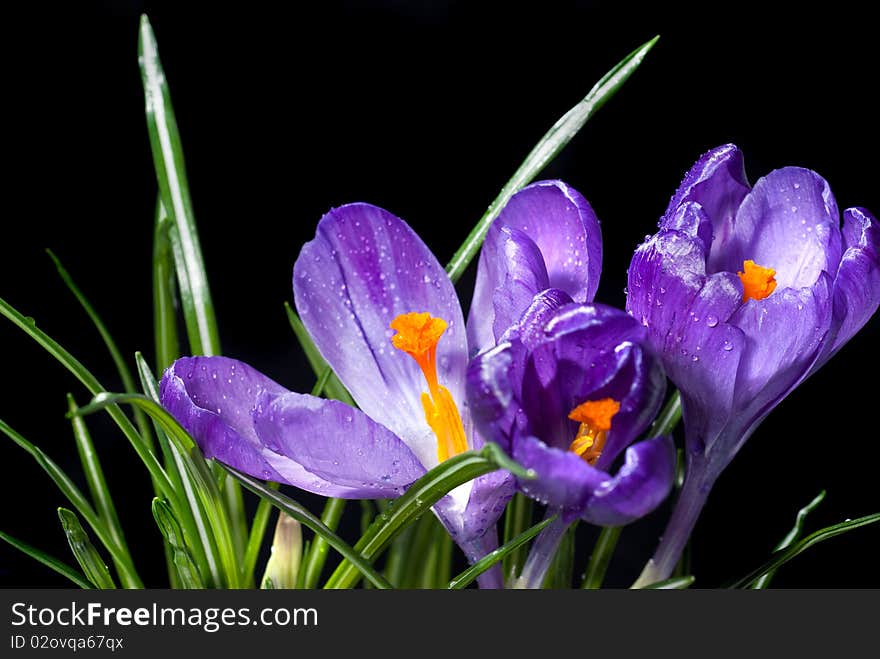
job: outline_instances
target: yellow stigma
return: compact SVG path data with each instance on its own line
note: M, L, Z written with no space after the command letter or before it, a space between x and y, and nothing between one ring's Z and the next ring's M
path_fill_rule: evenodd
M744 289L743 296L743 303L750 299L761 300L769 296L775 289L777 285L775 278L776 271L774 269L763 267L757 264L752 260L745 260L743 266L743 270L737 273L743 284Z
M601 455L604 448L608 432L611 428L612 420L620 408L620 403L611 398L606 398L598 400L584 402L569 412L569 419L580 422L578 433L568 449L590 464L595 464Z
M427 422L436 436L438 443L438 458L440 462L467 450L467 443L461 419L455 403L447 388L439 384L436 366L436 354L438 341L449 325L443 319L433 317L427 312L413 312L396 316L389 326L397 332L391 339L394 347L410 355L416 362L424 375L429 391L422 393L421 399Z

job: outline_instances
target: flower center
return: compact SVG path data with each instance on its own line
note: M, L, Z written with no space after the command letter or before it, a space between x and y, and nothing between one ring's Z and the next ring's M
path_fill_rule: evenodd
M604 448L608 432L611 428L612 420L620 408L620 403L612 398L606 398L598 400L585 402L579 405L569 413L568 418L581 423L578 432L569 449L588 463L592 465L599 459Z
M774 269L763 267L757 264L752 260L745 260L743 266L743 270L737 273L743 284L744 289L743 298L743 303L750 299L761 300L769 296L775 289L777 285L775 278L776 271Z
M438 458L440 462L467 450L467 443L462 422L455 403L449 391L438 382L436 360L437 343L448 326L444 319L432 317L429 313L412 312L397 316L390 324L391 329L398 331L391 339L394 347L408 354L416 361L422 372L428 385L428 391L420 394L426 420L437 438L438 446Z

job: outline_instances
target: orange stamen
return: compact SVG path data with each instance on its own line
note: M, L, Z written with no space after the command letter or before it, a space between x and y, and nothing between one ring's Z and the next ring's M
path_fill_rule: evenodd
M433 317L428 313L411 312L397 316L389 326L398 332L391 338L394 347L410 355L419 366L428 385L429 392L422 392L421 399L427 422L438 439L438 458L440 462L467 450L467 443L461 419L455 403L447 388L440 384L437 377L436 360L437 343L449 325L443 319Z
M757 264L752 260L745 260L743 266L744 270L737 273L743 284L744 289L743 296L743 303L750 299L761 300L769 296L775 289L777 285L775 278L776 271L774 269L761 266Z
M585 402L578 406L570 412L569 419L580 422L578 432L569 449L590 464L595 464L601 455L607 439L607 433L611 428L612 420L620 408L620 403L611 398L606 398L598 400Z

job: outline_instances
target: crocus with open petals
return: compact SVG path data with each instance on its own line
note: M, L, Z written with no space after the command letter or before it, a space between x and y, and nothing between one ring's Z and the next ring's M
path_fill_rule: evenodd
M798 167L776 169L750 187L746 179L741 151L731 144L707 152L687 174L661 220L659 232L647 239L636 251L629 270L627 309L647 330L664 363L668 376L681 391L687 450L687 476L659 548L636 584L642 585L669 577L716 479L767 414L800 383L824 363L864 325L880 303L880 224L862 207L844 210L842 227L837 204L826 181L813 171Z
M506 332L500 345L472 360L468 374L468 395L476 421L484 435L508 443L516 460L534 472L537 478L519 482L521 491L548 506L548 512L559 516L538 538L520 577L512 584L517 587L540 587L562 533L577 517L601 526L622 526L651 512L669 493L674 475L674 446L667 435L632 443L644 431L659 409L665 389L665 378L660 362L647 343L647 330L623 311L602 305L573 303L567 293L551 288L537 295L518 323ZM623 464L616 463L625 451Z
M319 222L315 239L304 246L294 266L293 284L296 307L318 349L351 394L359 409L334 401L291 392L242 362L222 357L181 358L166 370L161 385L161 401L195 438L205 454L255 476L293 485L322 495L345 498L394 498L432 467L455 454L482 446L484 440L475 431L464 396L465 372L469 353L462 311L453 286L440 263L407 224L386 210L359 202L331 210ZM513 490L510 474L498 470L457 488L434 505L434 511L472 562L498 546L495 524ZM528 201L533 227L565 214L571 202L564 185L551 182L532 185L514 197L504 212L516 220L519 207ZM585 243L583 223L574 229L560 225L555 233ZM482 586L500 586L500 570L494 569L480 576ZM495 313L474 302L470 317L482 320ZM553 258L547 258L544 270L557 270ZM478 288L485 289L486 269L478 278Z

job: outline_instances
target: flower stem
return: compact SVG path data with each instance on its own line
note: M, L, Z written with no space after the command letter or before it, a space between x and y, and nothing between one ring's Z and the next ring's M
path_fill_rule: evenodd
M524 567L519 577L512 580L509 587L513 589L537 589L541 588L560 542L569 524L568 520L564 520L560 510L547 510L547 516L558 515L555 521L545 528L536 539L530 551Z
M668 579L672 573L683 552L714 483L716 475L705 473L701 466L692 463L689 469L674 509L655 554L647 563L632 588L643 588L651 584Z
M604 527L597 540L581 585L582 589L600 589L621 533L623 527Z

